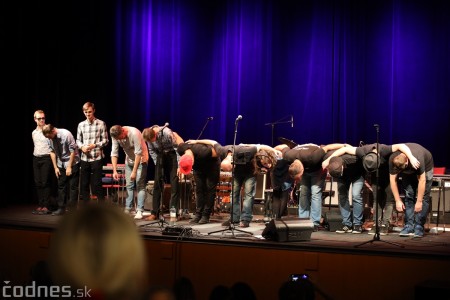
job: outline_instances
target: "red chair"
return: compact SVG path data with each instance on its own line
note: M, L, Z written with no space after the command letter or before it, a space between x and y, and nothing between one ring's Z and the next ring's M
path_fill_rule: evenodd
M434 175L444 175L446 171L446 167L434 167Z
M102 179L102 187L106 189L106 195L108 199L109 197L109 190L112 189L117 196L117 200L120 204L124 204L125 194L124 196L124 191L126 186L125 173L125 164L117 164L117 170L119 175L119 179L117 180L113 179L112 177L112 173L105 173L103 178ZM108 163L105 169L103 170L112 172L112 164Z

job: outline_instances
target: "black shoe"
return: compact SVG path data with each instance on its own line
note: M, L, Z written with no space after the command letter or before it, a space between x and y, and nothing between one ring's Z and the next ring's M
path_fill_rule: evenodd
M65 209L60 209L62 208L55 210L57 211L52 212L52 216L56 216L63 215L65 213Z
M322 230L323 230L323 227L319 225L314 225L313 230L315 232Z
M239 227L244 228L250 227L249 226L249 222L247 221L241 221L239 225Z
M191 222L188 223L194 224L199 223L199 222L201 219L202 218L197 216L193 219L189 221Z
M42 209L43 208L39 207L31 212L33 213L31 214L39 214Z
M209 217L205 216L203 216L198 222L198 224L205 224L209 223Z

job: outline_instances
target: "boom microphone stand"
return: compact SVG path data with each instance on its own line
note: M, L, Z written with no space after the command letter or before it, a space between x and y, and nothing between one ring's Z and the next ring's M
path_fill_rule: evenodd
M272 144L271 145L273 148L274 144L274 129L275 125L280 124L291 123L292 128L293 126L293 115L288 115L274 122L263 124L266 126L271 125L272 130L271 131ZM290 118L290 120L285 120L288 118Z
M230 231L232 235L232 237L236 237L234 235L234 231L237 231L252 235L253 235L253 233L238 229L234 229L233 215L234 209L233 211L234 199L234 178L235 156L235 148L237 131L238 121L242 119L242 115L239 115L236 119L235 124L235 128L233 146L232 168L231 187L231 206L230 223L227 229L220 230L207 233L209 234L207 235L215 233Z
M201 135L202 137L203 132L205 129L209 121L213 120L213 119L212 115L211 117L208 117L205 124L204 125L204 126L201 131L197 139L197 140L200 139Z
M375 232L373 240L368 241L358 245L355 245L355 247L361 246L365 244L370 243L377 241L381 241L380 236L379 228L378 213L378 205L379 201L378 197L379 181L379 165L380 167L379 158L379 125L377 124L373 124L376 129L376 143L377 159L376 178L375 183L376 181L376 187L373 191L374 195L375 219L376 219L375 224ZM402 247L403 249L404 246L399 244L387 241L383 241L383 242L397 246Z

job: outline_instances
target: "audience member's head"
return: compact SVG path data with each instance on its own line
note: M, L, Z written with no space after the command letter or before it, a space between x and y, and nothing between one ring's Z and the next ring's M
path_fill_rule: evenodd
M153 286L147 291L147 295L143 298L146 300L177 300L174 293L170 288L162 286Z
M69 286L73 289L88 289L103 299L134 299L142 297L147 288L148 283L146 272L146 256L142 240L134 222L116 206L102 205L89 205L63 217L58 228L50 243L49 260L50 271L55 284Z
M301 279L296 281L288 281L283 283L279 289L278 294L278 300L315 300L315 289L313 283L308 279Z
M257 299L253 289L252 289L250 285L244 282L237 282L231 287L231 291L233 295L233 299L236 300L255 300Z
M173 289L175 296L177 300L196 300L195 291L192 281L189 278L185 277L180 277L175 281Z
M226 286L222 285L218 285L214 287L210 293L209 298L209 300L234 300L233 295L231 291L231 289Z

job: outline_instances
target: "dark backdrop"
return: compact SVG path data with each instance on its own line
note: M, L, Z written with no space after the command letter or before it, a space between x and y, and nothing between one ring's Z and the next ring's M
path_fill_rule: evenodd
M77 124L85 118L80 107L88 99L96 104L98 117L107 122L108 128L116 123L140 128L166 122L186 140L197 138L208 117L213 116L202 136L227 144L233 144L236 118L240 114L244 117L238 124L236 142L277 144L279 135L300 143L309 142L320 144L344 142L356 145L361 141L376 143L375 123L380 125L379 142L387 144L417 141L433 153L436 166L450 166L447 147L449 143L450 69L450 5L445 1L295 1L188 1L184 0L126 1L49 0L45 1L10 1L2 4L1 33L4 72L2 94L3 101L5 175L14 186L7 188L6 201L33 201L31 133L35 126L32 116L36 108L46 111L47 122L76 133ZM291 115L295 122L291 128Z

